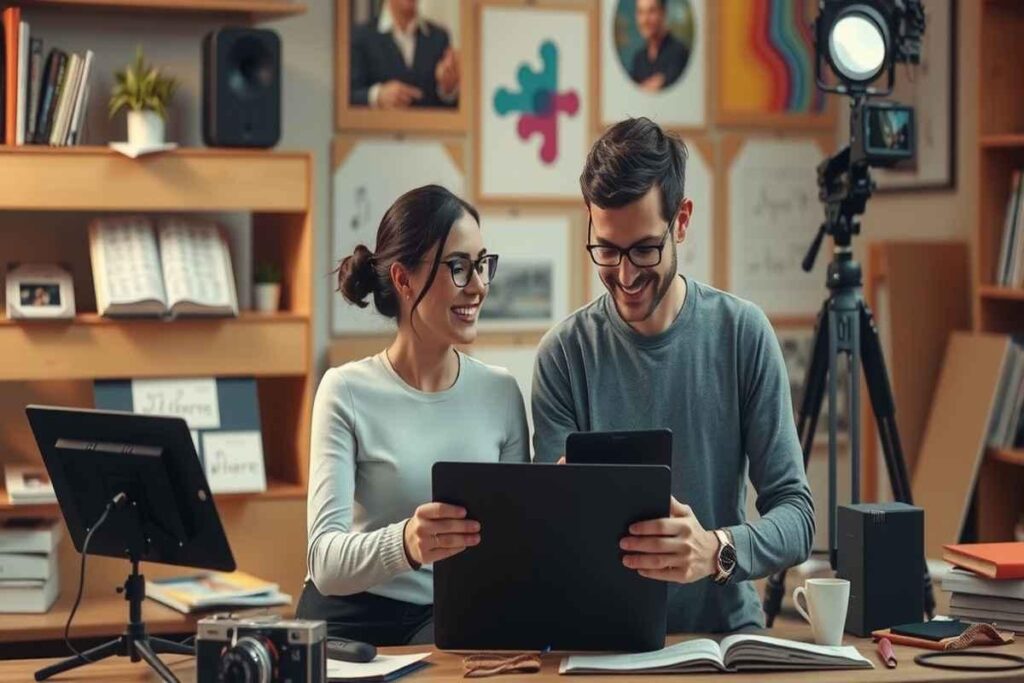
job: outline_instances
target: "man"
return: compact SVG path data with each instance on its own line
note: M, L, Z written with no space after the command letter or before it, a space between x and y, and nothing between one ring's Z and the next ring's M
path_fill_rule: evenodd
M629 75L645 91L656 92L673 84L682 73L688 61L689 49L669 32L666 22L666 0L636 0L636 24L639 32L645 43L634 55Z
M389 0L378 20L357 26L352 34L350 77L350 103L386 109L397 109L411 107L452 107L457 105L460 80L460 73L457 54L451 47L448 32L438 25L419 17L418 0Z
M802 463L783 356L768 319L755 305L677 274L676 244L684 242L694 203L684 195L686 147L646 118L626 120L609 129L591 148L580 183L590 214L588 248L608 292L549 331L538 346L532 401L536 461L555 462L562 455L567 434L577 431L671 428L673 435L671 517L634 524L621 542L624 565L647 578L670 582L668 624L671 632L729 631L765 625L753 580L803 561L810 553L814 531L813 504ZM758 522L744 520L747 470L757 493Z

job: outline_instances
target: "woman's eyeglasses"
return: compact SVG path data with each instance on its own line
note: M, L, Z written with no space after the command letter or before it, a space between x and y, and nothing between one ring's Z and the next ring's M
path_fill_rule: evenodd
M463 257L456 257L441 262L449 268L455 287L463 288L468 285L474 271L480 276L482 283L486 286L492 282L497 270L498 260L498 254L487 254L475 260Z

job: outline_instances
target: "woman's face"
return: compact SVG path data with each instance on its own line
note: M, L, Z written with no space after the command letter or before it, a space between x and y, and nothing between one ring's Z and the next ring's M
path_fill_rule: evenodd
M423 338L441 344L461 345L473 342L477 336L477 324L480 308L488 292L485 280L468 262L475 262L486 254L479 225L471 215L463 213L462 217L454 223L442 249L440 262L433 282L413 314L416 332ZM435 252L432 247L409 279L412 292L409 302L410 307L423 290L428 280ZM453 270L460 283L468 274L468 282L465 287L458 287L453 278Z

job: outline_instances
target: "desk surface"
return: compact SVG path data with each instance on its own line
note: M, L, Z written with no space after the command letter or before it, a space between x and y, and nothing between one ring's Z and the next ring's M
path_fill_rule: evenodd
M831 682L846 681L856 682L883 681L900 683L959 680L964 681L1021 681L1022 671L982 674L973 672L959 673L919 667L913 663L913 657L924 650L898 646L894 647L900 664L893 670L885 669L878 659L872 642L847 636L845 643L854 645L877 667L873 670L827 672L827 680ZM143 663L133 664L126 661L110 660L55 677L52 681L111 681L146 682L159 680ZM462 681L462 657L454 654L436 652L430 657L431 666L401 679L413 683L433 683ZM494 681L511 680L544 683L589 680L611 681L612 677L605 676L597 677L583 676L559 677L557 671L562 655L552 654L544 657L543 670L537 675L495 677ZM0 681L30 681L35 670L58 660L0 660ZM774 628L765 633L773 636L804 640L810 640L809 627L780 616ZM822 681L823 672L781 672L755 675L758 683L780 683L792 681ZM164 660L184 683L195 682L194 662L190 657L164 656ZM750 674L688 674L681 678L672 679L691 683L712 682L738 678L750 679ZM615 676L613 683L656 683L660 677L647 675ZM1024 639L992 650L1024 656ZM383 652L391 654L426 651L423 647L385 648ZM670 637L673 643L696 636Z

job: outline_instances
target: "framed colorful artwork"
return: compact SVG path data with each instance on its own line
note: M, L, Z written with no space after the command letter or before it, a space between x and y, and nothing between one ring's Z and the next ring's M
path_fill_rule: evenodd
M461 197L464 193L463 149L461 143L443 142L427 138L359 137L338 136L332 145L332 263L336 264L352 253L358 244L365 244L371 252L375 250L377 230L381 219L394 200L411 189L432 183L442 185ZM350 335L382 334L395 330L394 321L378 314L372 304L363 309L346 301L336 291L332 295L332 335Z
M475 191L481 203L538 204L580 203L578 179L591 143L591 110L597 75L590 6L569 3L533 5L503 0L481 0L478 9L479 76L477 130L474 136Z
M600 38L601 74L599 98L602 124L609 125L628 117L645 116L667 129L702 129L706 122L706 95L709 82L706 72L706 54L710 36L705 0L601 0L600 28L593 33Z
M817 12L817 0L716 0L718 45L716 65L717 73L716 123L723 125L776 128L781 127L835 129L835 101L815 86L815 56L812 28Z
M471 0L421 0L415 3L400 3L407 15L395 16L389 3L382 0L335 0L336 25L335 58L335 129L340 130L459 133L466 130L472 98L474 61L467 57L474 54L471 25Z

